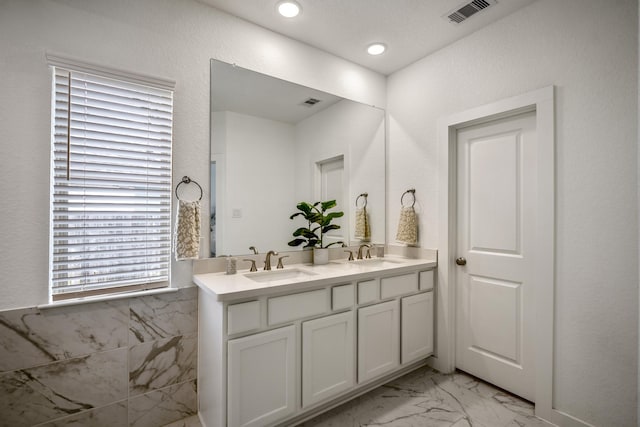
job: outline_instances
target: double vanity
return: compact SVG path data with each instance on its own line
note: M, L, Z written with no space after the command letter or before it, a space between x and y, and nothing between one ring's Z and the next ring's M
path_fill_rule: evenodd
M193 278L199 289L199 328L198 381L199 413L204 427L292 425L326 410L422 365L433 352L434 269L437 265L435 256L418 259L391 256L353 261L334 260L324 265L301 263L267 271L241 271L234 275L227 275L223 272L195 274Z

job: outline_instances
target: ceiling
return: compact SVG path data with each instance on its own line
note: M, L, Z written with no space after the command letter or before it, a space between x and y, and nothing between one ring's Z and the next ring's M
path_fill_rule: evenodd
M220 61L211 60L211 89L212 111L231 111L286 123L295 124L342 100L340 97L282 80ZM319 102L311 106L303 102L312 97Z
M277 0L199 0L223 11L343 58L385 75L390 74L526 6L536 0L498 0L491 6L470 17L460 24L451 23L445 16L472 0L296 0L302 7L302 12L297 18L283 18L276 11ZM387 44L387 51L380 56L371 56L366 53L366 47L373 42L381 42Z

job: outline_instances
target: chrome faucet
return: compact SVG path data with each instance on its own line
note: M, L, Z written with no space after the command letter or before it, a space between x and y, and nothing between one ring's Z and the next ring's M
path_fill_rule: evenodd
M363 244L359 246L357 254L357 259L359 260L363 259L362 252L362 250L365 246L367 249L367 258L370 258L370 250L371 246L368 244Z
M271 270L271 256L273 255L277 256L278 254L278 252L271 250L266 253L265 263L264 266L264 270L268 270L267 271Z

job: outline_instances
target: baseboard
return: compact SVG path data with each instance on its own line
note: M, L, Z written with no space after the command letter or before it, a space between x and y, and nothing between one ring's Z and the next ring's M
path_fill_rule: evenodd
M594 425L558 410L552 408L552 415L553 419L551 421L558 426L563 427L596 427Z

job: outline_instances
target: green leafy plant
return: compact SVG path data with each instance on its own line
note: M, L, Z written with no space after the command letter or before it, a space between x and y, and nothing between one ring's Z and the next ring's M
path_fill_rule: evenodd
M329 231L340 229L339 225L330 223L336 218L342 217L344 213L339 211L333 212L326 212L337 205L335 200L321 202L316 202L312 204L305 202L298 203L296 207L299 211L289 216L292 220L301 215L308 223L308 227L301 227L294 231L293 236L296 238L287 243L290 246L297 246L304 244L303 248L327 248L335 244L342 244L342 241L334 242L325 246L323 240L324 235Z

